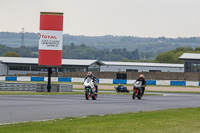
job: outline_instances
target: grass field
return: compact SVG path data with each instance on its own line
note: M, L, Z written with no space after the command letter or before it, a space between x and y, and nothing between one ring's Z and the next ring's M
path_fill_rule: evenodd
M31 122L14 124L4 125L0 125L0 132L3 133L95 133L152 133L200 133L200 107L197 108L173 109L168 110L156 111L144 112L130 113L118 114L114 114L99 116L77 117L73 117L61 119L51 120L43 122Z

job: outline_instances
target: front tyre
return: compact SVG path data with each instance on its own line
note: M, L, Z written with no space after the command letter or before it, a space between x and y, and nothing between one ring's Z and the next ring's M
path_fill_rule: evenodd
M132 99L135 99L137 91L136 93L135 89L133 92Z
M90 94L89 95L89 90L87 89L86 88L85 95L86 100L89 100Z

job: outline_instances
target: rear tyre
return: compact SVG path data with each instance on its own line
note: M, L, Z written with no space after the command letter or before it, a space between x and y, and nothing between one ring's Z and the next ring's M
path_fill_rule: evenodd
M89 100L89 96L90 98L89 94L89 90L87 88L85 91L85 96L86 100Z
M132 99L135 99L136 95L136 93L138 92L134 91L132 97Z
M141 94L142 96L141 90L138 94L138 99L141 99L142 98Z
M92 99L95 100L96 100L97 96L97 95L96 93L93 97L92 95Z

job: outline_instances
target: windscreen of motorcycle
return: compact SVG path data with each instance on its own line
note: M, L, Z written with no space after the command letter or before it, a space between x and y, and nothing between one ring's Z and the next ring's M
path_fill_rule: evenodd
M86 81L88 84L92 79L91 78L87 78Z
M140 81L138 81L133 85L138 87L142 86L142 82Z

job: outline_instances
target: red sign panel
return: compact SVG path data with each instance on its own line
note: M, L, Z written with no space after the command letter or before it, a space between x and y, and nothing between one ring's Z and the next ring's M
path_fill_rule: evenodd
M40 36L39 43L39 50L38 63L39 65L52 66L61 66L62 64L62 53L63 35L63 14L61 13L42 12L41 12L40 19L40 29L39 38Z

